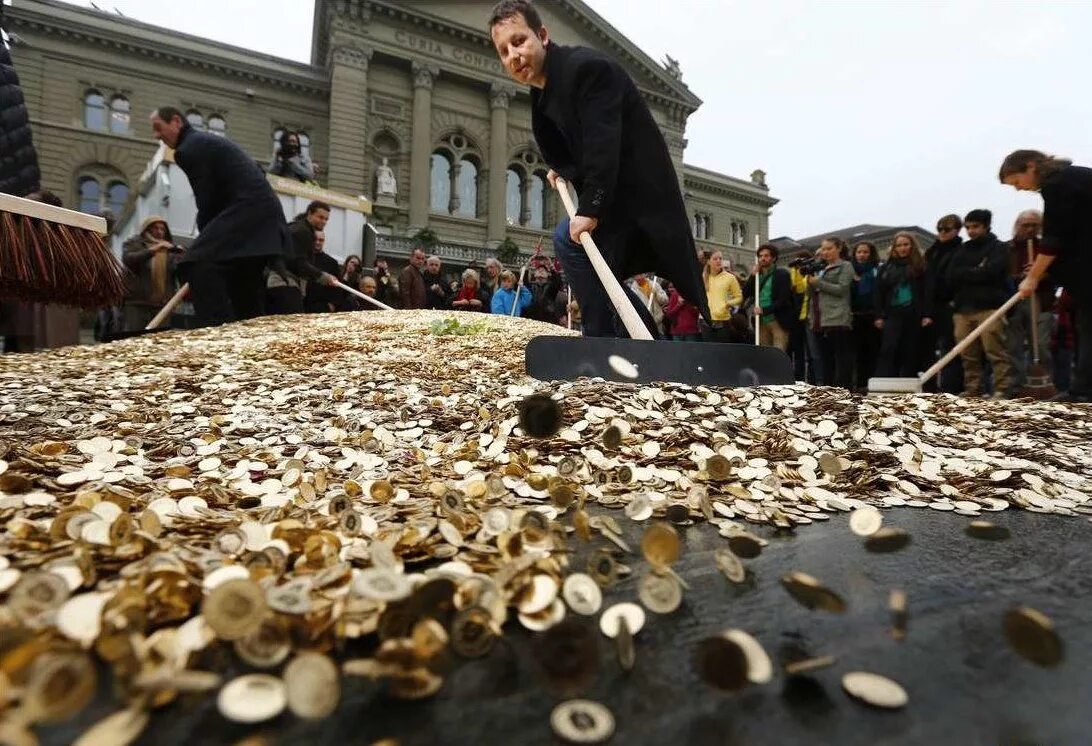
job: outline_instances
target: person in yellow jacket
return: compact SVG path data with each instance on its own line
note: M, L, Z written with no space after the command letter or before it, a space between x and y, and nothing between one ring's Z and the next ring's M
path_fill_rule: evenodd
M815 374L814 365L808 366L809 358L807 347L806 330L806 322L808 313L809 289L806 275L801 272L796 261L789 265L791 285L795 301L799 306L798 320L790 332L789 353L793 360L795 380L815 383ZM806 260L811 258L810 252L805 250L796 255L796 260Z
M715 250L708 258L703 270L703 280L712 322L712 326L702 325L703 336L706 341L731 342L746 341L746 320L741 317L742 323L733 320L743 301L743 294L738 278L724 267L724 261L721 252Z

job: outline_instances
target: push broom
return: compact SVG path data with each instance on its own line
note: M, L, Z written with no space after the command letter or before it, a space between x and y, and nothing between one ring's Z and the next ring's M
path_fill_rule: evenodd
M1021 300L1021 295L1017 292L927 370L918 377L876 377L869 379L868 387L869 395L879 396L921 393L924 384L939 372L965 349L973 343L990 327L1001 319L1013 307Z
M31 302L53 303L90 309L119 305L126 292L125 271L106 245L107 223L102 218L6 194L0 193L0 297Z
M1019 395L1040 400L1050 399L1058 392L1052 383L1051 376L1040 362L1039 333L1038 321L1040 312L1038 294L1033 292L1030 297L1030 318L1032 353L1032 361L1028 369L1025 385ZM1034 241L1029 238L1027 245L1029 266L1034 262Z

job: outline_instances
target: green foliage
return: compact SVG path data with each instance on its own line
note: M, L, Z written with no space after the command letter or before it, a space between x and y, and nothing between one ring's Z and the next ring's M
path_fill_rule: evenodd
M447 318L434 321L430 324L430 330L432 334L439 336L468 336L481 334L489 330L489 323L482 321L465 324L461 323L456 319L452 317Z
M506 237L495 249L495 256L503 265L512 265L518 263L520 252L519 248L515 241L510 237Z
M431 228L423 228L416 233L413 237L414 242L423 249L429 250L436 246L440 241L439 237Z

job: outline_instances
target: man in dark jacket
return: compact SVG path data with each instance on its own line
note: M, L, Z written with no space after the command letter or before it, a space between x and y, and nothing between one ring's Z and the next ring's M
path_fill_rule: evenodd
M0 40L0 192L22 197L38 190L40 186L40 174L23 94L9 51ZM0 16L4 12L0 2Z
M924 295L922 311L921 355L920 370L926 370L941 356L947 353L955 344L952 308L952 293L947 280L947 269L952 256L962 243L959 233L963 226L962 220L958 215L950 214L939 219L937 225L938 238L925 253L926 267ZM957 359L945 367L938 376L925 384L924 390L958 394L963 390L962 363Z
M287 226L291 242L291 255L284 261L274 260L268 273L266 288L266 312L277 315L301 313L305 312L304 291L308 283L328 286L336 281L336 271L331 273L316 265L315 254L316 236L324 230L330 215L330 207L327 203L315 200L311 202L304 213L296 216Z
M591 233L610 268L621 279L650 271L671 281L683 296L695 300L708 320L708 309L689 221L679 188L679 180L662 134L634 82L619 64L599 51L583 47L564 47L552 42L534 6L527 0L505 0L494 9L489 22L491 37L502 62L514 80L531 87L532 125L536 141L551 169L548 178L552 186L561 175L580 193L576 219L562 221L554 235L555 251L582 309L585 335L613 336L619 331L610 300L578 241L583 232ZM628 293L647 327L655 334L655 324L643 303Z
M753 313L761 318L759 332L761 345L774 347L787 352L790 331L794 323L797 312L793 297L791 277L788 270L777 267L778 251L773 245L767 244L760 247L756 253L757 262L752 271L752 279L744 285L743 293L745 301L749 300L753 305ZM759 272L759 299L757 305L754 300L755 286L753 276L755 272Z
M129 331L143 330L175 292L175 276L177 261L184 249L175 243L165 218L153 215L143 221L140 232L125 241L122 250L122 261L131 274L124 306L125 329Z
M167 106L157 110L150 116L155 138L175 150L175 162L188 177L197 205L197 225L201 233L180 260L178 270L181 279L189 283L197 326L211 326L262 315L264 307L265 284L263 271L272 258L288 258L290 242L282 208L260 167L237 145L226 138L192 129L178 109Z
M992 214L989 210L977 209L968 213L964 220L969 240L961 245L952 255L947 272L947 280L953 291L954 329L957 343L963 339L1006 301L1008 282L1008 249L990 230ZM983 393L982 374L984 356L988 358L993 369L994 389L993 398L1007 398L1013 395L1004 320L1002 319L983 332L981 336L962 353L965 388L965 396L979 396Z
M319 313L336 312L344 292L334 286L340 273L340 266L337 260L324 251L325 241L325 232L316 230L312 253L308 261L321 273L318 281L308 283L304 301L305 311L309 313Z
M400 272L398 284L400 296L403 309L421 309L426 307L427 295L423 274L426 258L425 252L420 248L414 248L411 253L409 264Z
M425 308L437 310L442 310L450 308L450 298L452 294L442 275L442 262L438 256L432 255L427 258L422 276L426 292Z

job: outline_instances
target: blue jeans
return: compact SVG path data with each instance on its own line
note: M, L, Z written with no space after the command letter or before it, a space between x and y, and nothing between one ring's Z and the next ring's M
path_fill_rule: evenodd
M558 225L553 234L554 249L580 308L584 335L596 337L624 337L628 336L591 262L582 246L571 241L569 234L570 219L565 218ZM623 283L623 288L642 321L656 339L660 337L655 323L643 301ZM611 264L606 254L605 259Z

